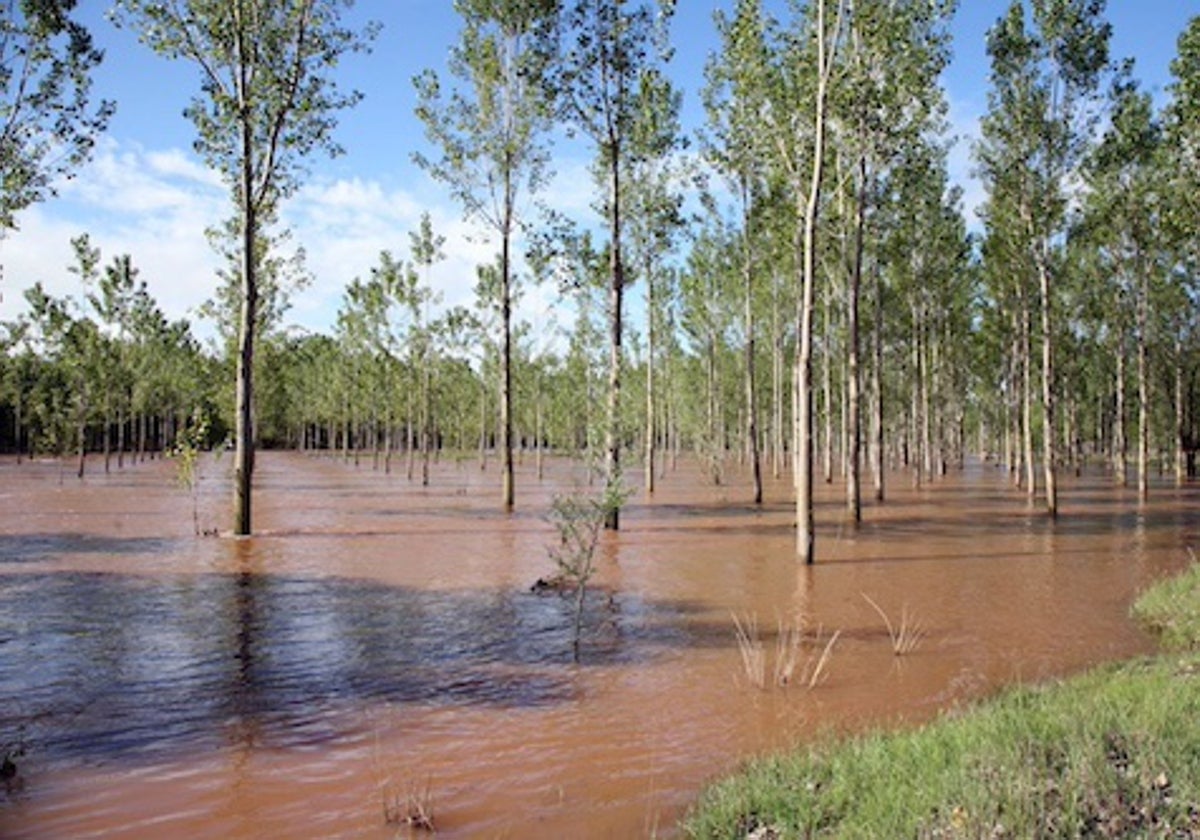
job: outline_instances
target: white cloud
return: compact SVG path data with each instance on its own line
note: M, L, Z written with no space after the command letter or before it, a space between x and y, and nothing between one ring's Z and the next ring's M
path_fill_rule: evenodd
M129 253L152 294L170 319L184 317L211 294L216 261L205 237L205 228L219 221L227 209L227 195L217 179L178 150L149 152L135 145L123 146L108 138L102 142L92 163L60 188L59 195L18 215L19 228L0 243L0 259L4 266L4 297L0 317L10 317L24 309L22 291L40 281L52 295L82 297L78 278L66 269L75 262L69 240L87 232L93 245L100 248L105 265L117 254Z
M106 263L118 254L129 253L151 293L169 319L189 318L197 336L210 337L212 326L196 320L195 309L214 293L219 260L206 241L205 230L226 218L230 211L228 193L221 180L183 149L149 149L105 139L92 164L60 189L59 196L20 214L20 228L0 243L0 260L4 267L0 320L24 311L23 290L40 281L53 295L82 298L78 278L66 270L73 261L70 239L86 231ZM498 247L476 226L463 220L457 207L447 201L426 200L416 192L361 178L318 180L304 187L284 206L282 216L295 244L304 247L314 283L296 295L286 320L311 331L331 332L346 284L357 277L367 278L381 250L389 250L399 259L410 258L410 232L418 229L422 212L429 211L435 233L445 237L444 260L434 265L429 279L445 307L472 304L477 265L495 261ZM526 286L517 316L545 327L558 299L556 289ZM578 187L578 177L563 182L564 189Z
M206 167L192 156L179 149L171 149L163 151L152 151L145 154L146 161L154 172L164 177L181 179L216 188L223 188L223 181L218 173Z
M333 325L344 288L351 280L368 276L381 251L388 250L401 261L410 258L409 233L418 229L422 212L429 211L435 234L445 237L444 260L432 266L429 283L442 294L444 306L470 303L477 265L493 260L495 249L449 206L424 205L407 190L387 190L378 182L355 179L316 184L301 191L285 208L283 216L297 243L305 247L309 269L315 279L314 285L295 297L292 318L305 328L326 331Z

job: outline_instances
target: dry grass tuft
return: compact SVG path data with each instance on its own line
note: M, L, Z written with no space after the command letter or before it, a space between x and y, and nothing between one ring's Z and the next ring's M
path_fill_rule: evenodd
M811 689L824 682L828 675L827 670L828 664L831 658L833 649L840 636L841 631L837 630L829 637L821 649L820 657L811 656L807 659L802 678L802 684L806 684L807 688ZM819 629L815 640L819 645L822 635Z
M405 826L411 830L429 833L437 833L433 816L433 801L431 783L428 779L423 787L410 783L403 793L384 794L383 811L384 820L386 825Z
M771 685L781 688L798 685L812 690L828 677L828 667L834 647L840 635L840 630L826 638L820 627L809 641L803 616L797 616L790 624L778 619ZM760 633L757 617L752 614L741 617L733 614L735 633L746 679L753 687L767 689L767 650Z
M780 618L777 623L776 655L774 673L774 684L778 686L785 686L791 683L797 671L797 667L801 665L801 654L804 632L803 622L800 618L788 625Z
M744 622L734 613L733 618L738 646L742 661L744 674L751 685L760 689L765 688L766 666L766 657L765 648L759 633L757 617L752 614L746 616Z
M920 645L926 634L925 628L918 617L912 612L906 604L902 607L899 624L895 626L885 611L880 607L878 603L865 593L860 593L863 597L883 619L889 635L894 656L903 656L913 653Z

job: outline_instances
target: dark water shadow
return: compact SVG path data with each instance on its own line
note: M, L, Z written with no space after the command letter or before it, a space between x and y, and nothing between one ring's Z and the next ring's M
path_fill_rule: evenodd
M580 665L574 664L571 645L571 598L507 590L426 591L346 578L292 577L252 573L138 576L112 573L35 573L0 575L0 746L22 741L39 757L51 761L143 760L242 740L286 749L343 737L349 712L372 704L533 708L577 699L576 669L648 661L666 649L733 644L727 623L707 620L694 605L595 590L586 605L586 638Z
M103 554L149 556L160 555L174 551L178 548L181 540L168 538L124 537L101 536L81 533L62 532L60 533L0 534L0 564L36 562L72 554Z
M649 520L680 518L687 519L697 518L714 519L752 519L764 516L795 512L795 503L779 502L766 502L762 504L721 502L687 503L627 503L622 510L623 516L629 519L642 521Z

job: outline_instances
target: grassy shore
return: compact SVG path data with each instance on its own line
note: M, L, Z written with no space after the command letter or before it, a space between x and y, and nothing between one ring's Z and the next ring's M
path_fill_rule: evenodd
M1161 638L1165 652L1156 657L1101 667L1079 677L1041 687L1016 689L965 711L948 714L921 728L816 744L798 753L756 761L739 774L712 787L682 825L685 835L700 838L992 838L1109 837L1200 838L1200 565L1195 564L1183 575L1151 588L1134 604L1134 615Z

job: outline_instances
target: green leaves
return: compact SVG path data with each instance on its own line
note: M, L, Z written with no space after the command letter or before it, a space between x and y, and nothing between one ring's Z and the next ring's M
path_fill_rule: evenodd
M418 95L416 113L441 156L436 159L417 153L413 159L436 179L447 185L468 216L478 219L505 239L513 234L520 223L516 210L521 192L534 193L545 184L549 159L543 138L550 128L551 107L546 78L555 49L554 32L556 3L545 0L460 0L455 6L464 23L459 42L451 51L449 62L452 77L446 85L434 70L426 70L412 80Z
M668 43L668 28L675 4L665 1L632 3L625 0L574 0L563 13L564 41L554 81L560 119L593 140L598 146L603 165L621 152L621 145L634 132L638 117L637 87L644 71L668 62L672 52Z
M249 201L260 213L298 188L304 158L319 151L336 157L343 150L333 139L337 113L359 102L359 91L343 92L329 73L345 55L367 51L378 30L374 24L357 31L344 26L341 18L353 5L353 0L178 0L165 3L154 0L119 0L112 14L116 23L137 29L142 41L164 57L192 61L200 72L200 93L191 100L184 113L197 127L196 151L233 186L239 186L244 164L249 166L253 192L238 202Z
M103 59L103 53L94 46L89 31L70 18L76 0L26 0L20 3L11 2L0 5L0 230L16 227L15 213L53 193L55 180L69 176L89 158L97 135L104 131L116 107L111 101L91 102L91 74Z

